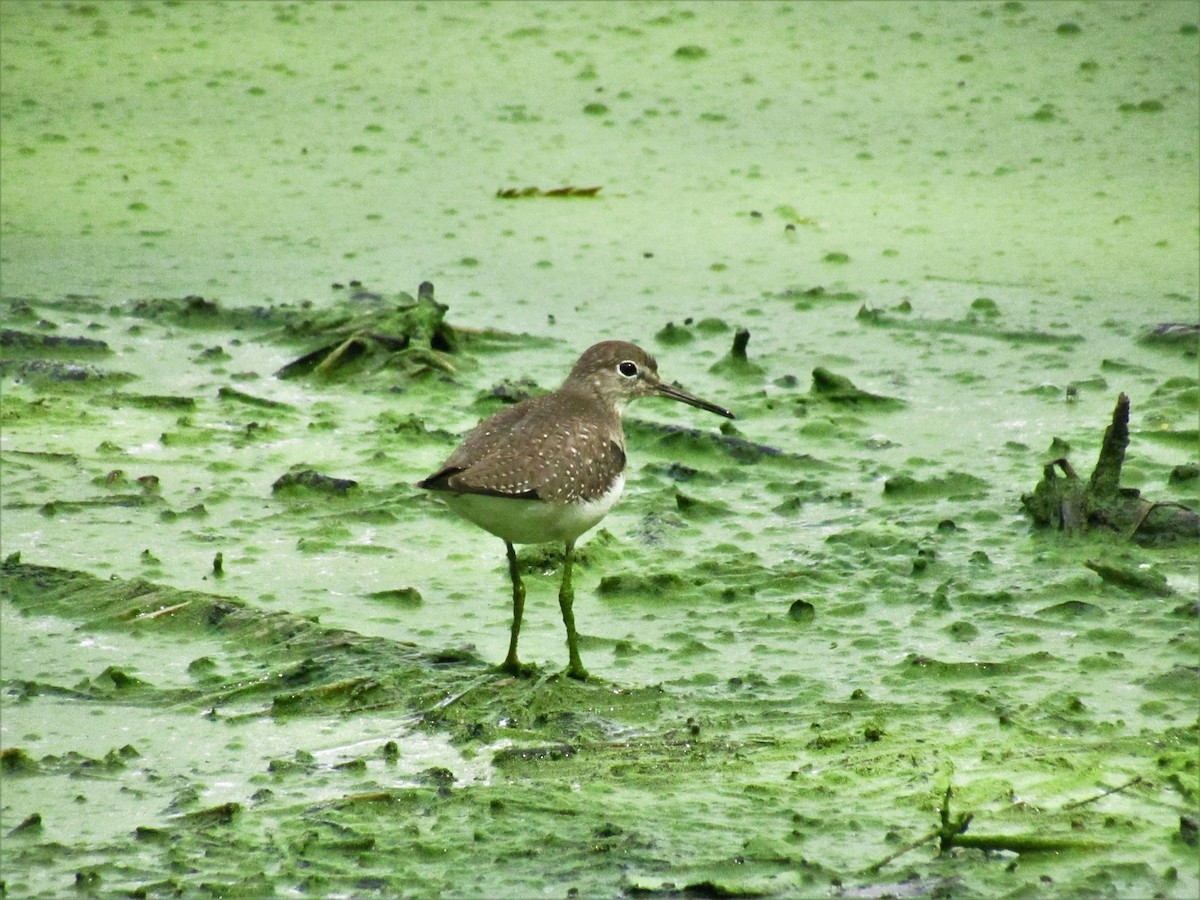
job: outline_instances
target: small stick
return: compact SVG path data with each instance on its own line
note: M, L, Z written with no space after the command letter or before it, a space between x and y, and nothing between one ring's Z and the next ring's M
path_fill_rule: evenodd
M876 874L885 866L899 857L939 837L940 830L931 832L924 837L914 842L908 844L863 870L861 874Z
M1078 808L1097 801L1109 795L1119 792L1143 782L1144 778L1140 775L1117 787L1105 791L1093 797L1083 800L1065 804L1061 808L1065 810Z
M147 619L153 619L162 616L171 614L189 606L191 601L185 601L180 603L150 612L140 614L136 617L138 620Z

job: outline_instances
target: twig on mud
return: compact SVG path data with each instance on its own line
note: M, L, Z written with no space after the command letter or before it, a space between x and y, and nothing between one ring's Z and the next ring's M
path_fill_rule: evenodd
M918 840L908 844L882 859L862 870L860 874L876 874L885 866L899 857L939 837L940 831L933 831Z
M1120 786L1110 789L1090 798L1065 804L1060 808L1065 809L1075 809L1097 801L1112 794L1120 792L1143 782L1143 776L1138 775Z
M152 619L171 614L189 606L191 602L190 600L148 612L140 614L135 618L141 620L148 619Z
M433 712L442 710L456 703L478 687L497 678L494 673L490 672L470 682L463 690L444 698L420 714L421 717L427 716Z
M952 816L950 803L952 795L952 787L948 785L939 812L941 826L935 831L917 841L913 842L863 870L863 874L875 874L883 867L900 856L935 839L939 839L939 848L942 853L955 848L960 848L1021 853L1054 852L1077 850L1098 849L1108 845L1096 842L1088 842L1065 838L1044 837L1025 835L993 835L965 834L973 818L973 812ZM1127 784L1116 790L1131 786Z

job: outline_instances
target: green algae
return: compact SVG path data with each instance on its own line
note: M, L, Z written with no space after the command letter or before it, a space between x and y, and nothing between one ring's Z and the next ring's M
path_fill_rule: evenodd
M813 770L803 778L837 786L848 754L872 770L881 751L864 751L896 742L890 718L912 724L914 712L859 698L864 724L821 728L822 738L769 736L770 722L796 704L761 679L735 679L726 688L738 708L759 705L759 716L748 722L717 694L692 696L688 721L678 716L671 686L631 690L606 684L577 685L569 679L498 680L469 659L424 665L424 691L396 671L398 649L370 641L371 653L358 653L361 638L291 617L253 611L219 597L166 590L143 583L116 584L10 561L4 568L4 595L27 615L63 614L102 630L136 629L143 643L188 633L188 622L202 622L228 636L219 657L205 657L204 671L235 670L240 645L268 651L269 672L249 682L243 673L183 691L161 688L113 667L93 678L76 702L208 708L214 721L239 722L256 709L280 722L406 706L416 727L448 731L465 746L488 752L503 782L462 782L451 769L412 776L430 787L392 788L380 786L375 755L355 757L327 767L307 750L265 763L271 776L304 791L342 784L340 797L314 805L249 796L138 824L127 837L133 866L96 868L110 883L145 878L165 852L202 850L210 859L207 877L234 891L244 884L229 874L240 864L258 866L265 874L261 889L321 884L326 891L345 883L338 860L353 853L360 879L377 879L381 890L448 887L440 861L462 851L507 859L532 821L546 816L560 824L534 857L548 885L590 859L599 874L606 853L636 862L619 881L625 888L708 883L778 895L842 880L812 859L812 835L795 811L800 796L778 807L769 772L794 780L798 738ZM685 855L678 857L627 818L637 809L688 821L681 797L662 792L663 779L694 778L718 764L724 780L741 771L747 786L732 793L717 792L694 811L707 817L735 811L739 792L768 803L764 834L724 848L694 833ZM99 761L76 753L33 761L25 749L9 749L5 764L30 779L72 772L115 775L147 764L133 747L113 748ZM935 681L1010 677L1026 667L1010 662L1002 670L973 663L959 676L940 669ZM1053 839L1010 835L1001 838L971 835L993 849L1047 850ZM268 865L248 820L267 822L287 838ZM488 875L492 890L529 883L528 870L499 864ZM1072 816L1072 837L1054 849L1086 855L1088 827ZM590 812L591 787L578 796L561 788L586 777L598 787L597 772L610 780ZM47 861L44 853L33 846L15 851L16 862ZM836 754L840 762L823 778L814 774L823 754ZM371 673L342 678L347 655ZM837 722L852 708L817 703ZM1025 730L1034 749L1037 720L1022 716ZM176 876L155 884L184 888L191 880ZM397 814L422 826L396 829ZM324 861L319 881L308 869L315 859ZM1055 820L1041 813L1037 828L1052 828ZM928 674L931 661L909 663ZM1030 666L1053 660L1034 654ZM906 755L903 745L882 753Z
M37 358L25 360L0 360L0 374L11 376L16 380L44 390L60 390L64 387L75 387L81 390L99 389L129 382L137 377L132 373L106 370L97 366L64 362L52 359Z
M861 405L882 408L899 408L905 405L900 399L874 394L856 387L848 377L834 373L824 367L813 369L810 393L816 398L832 404Z
M359 485L352 479L338 478L322 474L312 469L300 466L293 471L286 473L275 480L271 487L272 492L278 494L312 492L343 496Z
M2 866L9 895L338 894L521 896L536 894L1194 896L1196 801L1194 552L1151 547L1126 558L1122 539L1031 530L1016 499L1037 477L1053 434L1091 455L1115 391L1134 398L1132 483L1150 497L1188 500L1170 474L1194 457L1194 329L1156 327L1194 314L1194 257L1194 60L1170 6L1070 9L1079 31L1058 38L1064 8L1014 4L941 8L692 5L648 13L635 5L460 8L453 22L424 7L44 6L5 16L4 279L14 328L104 341L108 355L76 358L49 344L6 367L0 398L3 549L24 554L3 573L0 721L5 770ZM530 679L497 679L508 613L500 548L409 488L480 417L525 392L553 387L592 335L646 340L673 320L693 339L659 349L663 374L737 409L736 428L719 431L650 401L631 408L629 482L622 503L580 549L578 614L595 684L560 678L552 554L528 548ZM872 872L866 868L929 835L951 783L974 836L1072 841L1054 855L921 843ZM393 288L434 280L458 346L403 356L394 311L419 299ZM891 409L825 404L804 388L814 367L906 401ZM496 202L497 170L504 183L605 184L585 202ZM233 68L215 32L249 34L258 60L290 60L305 33L311 64ZM1088 560L1160 572L1174 596L1130 591L1087 570ZM271 489L294 466L358 483L347 495ZM303 352L346 363L325 379L270 377ZM845 258L822 289L788 289L832 247ZM1119 113L1132 78L1161 111ZM727 322L754 333L753 358L730 353ZM112 59L132 73L113 117ZM879 328L853 317L866 301L887 311ZM836 65L805 61L810 41L836 52ZM440 52L395 54L396 33ZM360 85L392 77L386 105ZM703 34L703 60L671 62Z
M883 489L884 494L891 497L902 498L941 496L969 496L984 492L988 486L986 481L970 473L960 472L951 472L946 474L923 479L918 479L905 474L900 474L886 478Z
M235 402L255 408L276 411L295 411L295 407L289 404L253 395L228 386L222 386L218 391L218 399Z
M974 315L961 320L914 318L902 318L878 309L871 309L865 306L858 311L857 321L873 326L897 330L933 334L969 336L1028 344L1071 345L1084 341L1081 334L1058 334L1036 329L1007 329L995 327L991 324L980 322Z
M1136 566L1116 564L1094 560L1089 560L1084 563L1088 568L1097 573L1105 583L1117 585L1133 592L1161 596L1171 596L1174 592L1168 585L1165 575Z
M34 356L41 358L63 356L70 358L82 356L107 356L112 351L106 342L88 338L49 334L32 334L12 329L1 329L0 334L0 353L8 355Z

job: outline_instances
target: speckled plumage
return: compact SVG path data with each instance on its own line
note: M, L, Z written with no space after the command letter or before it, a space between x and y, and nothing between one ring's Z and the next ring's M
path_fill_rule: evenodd
M604 494L612 480L625 469L624 437L619 411L582 391L568 406L559 393L531 398L504 410L479 424L424 486L432 489L562 503L594 500Z
M570 572L574 544L578 537L598 523L616 503L624 484L625 450L622 415L626 403L641 396L666 396L732 418L728 411L661 382L654 359L634 344L607 340L585 350L560 388L553 393L520 402L481 422L435 472L417 486L444 494L450 506L469 520L506 541L513 587L514 619L509 654L501 668L512 673L522 671L515 654L524 597L512 544L562 541L566 548L560 604L567 629L570 658L569 675L587 677L578 656L571 604Z

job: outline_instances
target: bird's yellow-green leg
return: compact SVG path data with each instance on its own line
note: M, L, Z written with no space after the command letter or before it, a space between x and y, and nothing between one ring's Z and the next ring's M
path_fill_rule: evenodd
M574 541L569 541L565 545L562 582L559 594L560 607L567 634L569 661L567 673L570 677L580 680L586 680L589 676L582 664L578 648L578 639L573 616L573 602L572 569Z
M513 590L513 618L508 653L503 663L498 667L499 671L516 676L527 674L528 668L521 665L518 660L517 649L525 599L525 588L520 576L516 554L512 542L506 541L506 550Z

